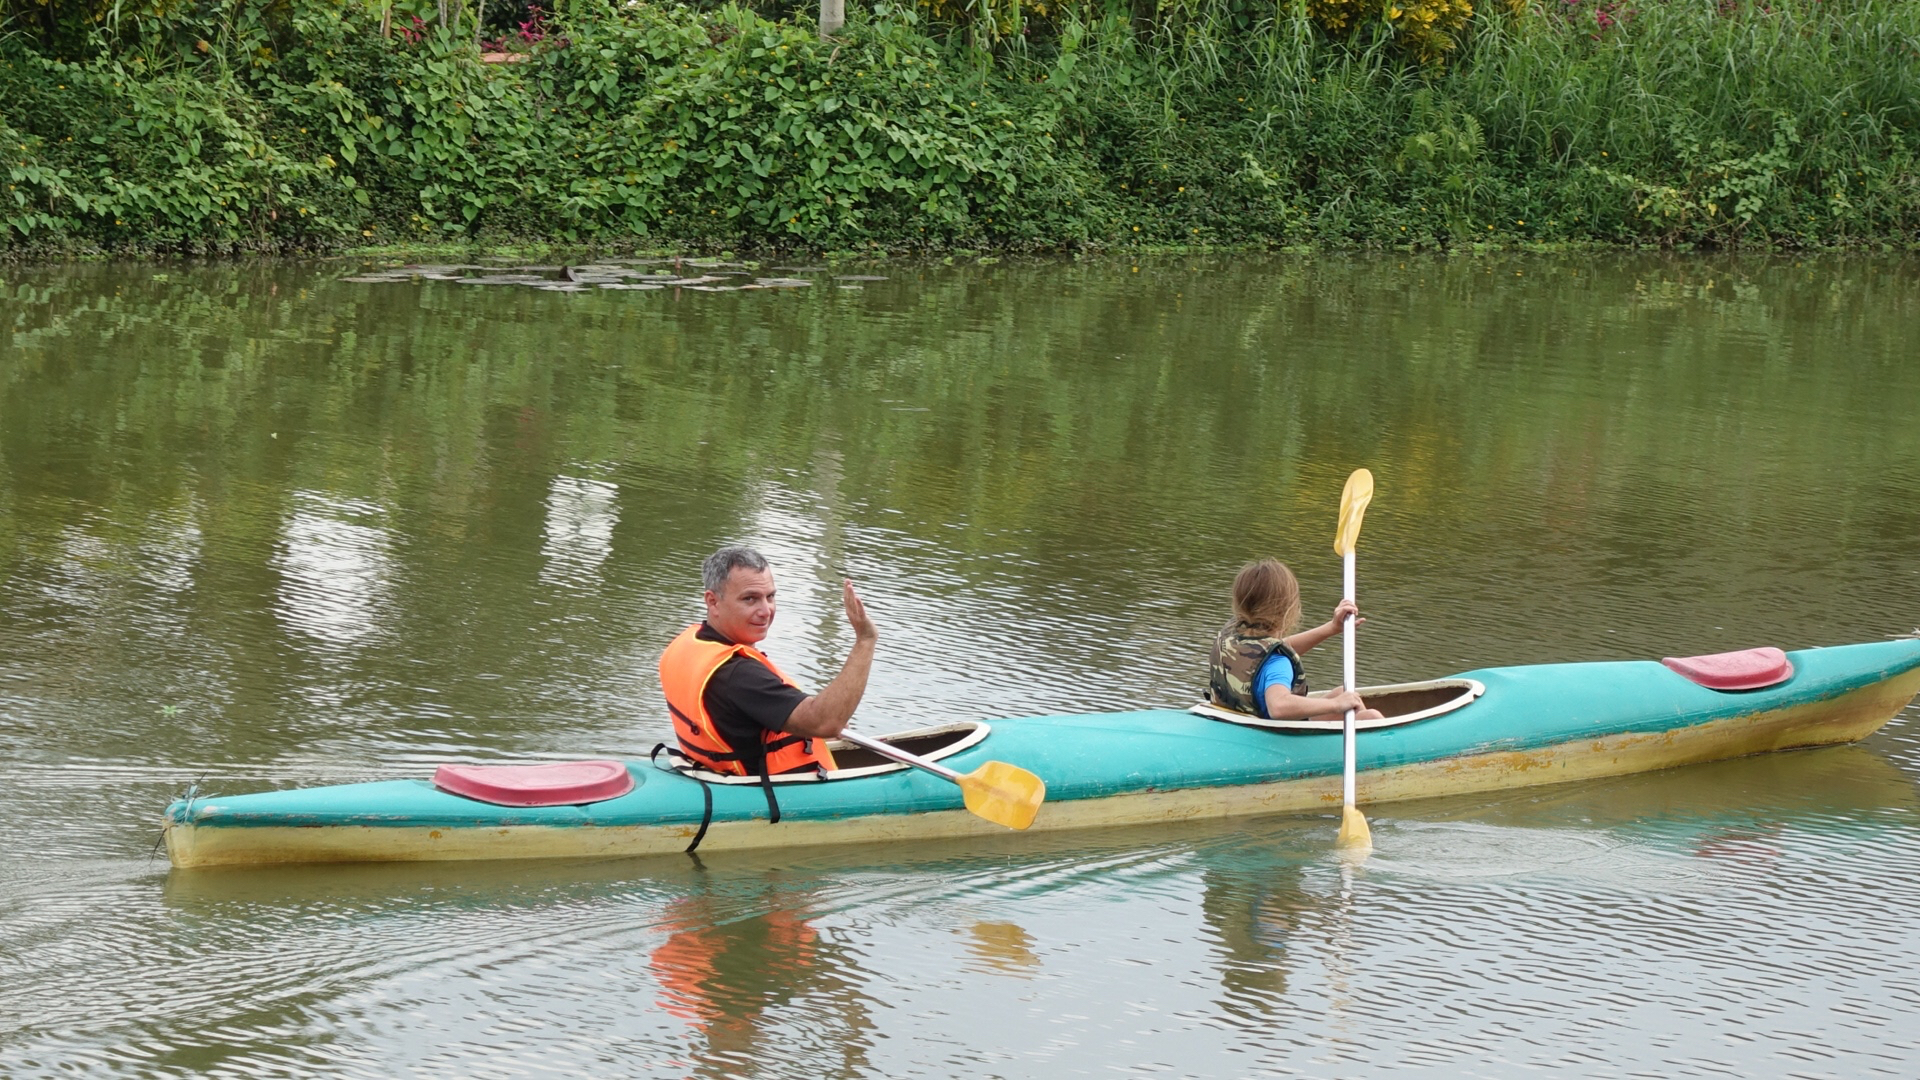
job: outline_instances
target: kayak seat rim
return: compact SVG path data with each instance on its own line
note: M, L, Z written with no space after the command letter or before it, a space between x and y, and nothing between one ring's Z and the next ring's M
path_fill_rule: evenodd
M1362 687L1357 690L1370 707L1378 703L1391 708L1391 698L1403 697L1402 711L1374 719L1356 720L1355 727L1357 731L1401 726L1458 710L1471 704L1486 693L1486 686L1477 679L1454 677L1407 683ZM1223 708L1204 701L1186 710L1193 714L1230 723L1286 733L1306 734L1343 731L1345 723L1344 716L1277 721ZM1308 696L1325 696L1323 692Z
M991 734L992 728L988 722L967 720L951 722L906 730L875 737L880 741L895 745L930 761L939 761L976 746ZM887 759L842 740L829 737L826 744L839 766L825 774L813 769L770 776L766 779L774 785L834 782L905 771L913 767ZM693 765L670 746L669 758L677 762L663 770L715 785L758 785L763 782L758 775L721 774Z

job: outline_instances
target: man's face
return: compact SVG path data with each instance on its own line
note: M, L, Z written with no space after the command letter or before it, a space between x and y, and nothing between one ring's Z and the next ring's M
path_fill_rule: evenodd
M704 595L707 611L707 621L712 628L736 643L754 645L767 637L776 610L774 581L770 571L756 571L736 566L730 573L722 595L708 590Z

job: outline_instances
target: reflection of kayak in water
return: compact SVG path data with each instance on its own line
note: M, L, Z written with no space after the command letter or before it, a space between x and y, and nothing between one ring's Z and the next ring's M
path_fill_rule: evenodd
M1792 755L1761 754L1689 768L1682 783L1670 774L1652 773L1595 783L1528 789L1422 804L1420 818L1434 822L1455 817L1497 826L1536 827L1544 820L1579 822L1584 827L1697 831L1718 828L1733 830L1763 828L1770 822L1793 821L1801 828L1862 837L1895 827L1911 827L1910 815L1920 808L1920 792L1913 777L1871 745L1849 745Z
M1483 669L1449 680L1364 690L1368 703L1388 714L1358 738L1359 796L1362 803L1474 793L1639 772L1775 750L1859 740L1882 726L1920 691L1920 641L1903 640L1795 652L1775 684L1741 691L1712 689L1648 660ZM177 801L166 812L168 846L175 866L345 861L479 859L664 853L684 850L700 834L702 851L969 836L997 830L966 812L953 785L854 748L836 748L837 772L775 780L781 821L770 825L767 799L756 780L689 775L637 762L624 765L626 793L567 805L502 806L445 791L422 779ZM1046 782L1048 797L1033 828L1049 830L1327 809L1339 806L1342 751L1337 725L1233 723L1192 711L1150 710L957 724L894 737L904 747L963 772L994 758L1032 770Z

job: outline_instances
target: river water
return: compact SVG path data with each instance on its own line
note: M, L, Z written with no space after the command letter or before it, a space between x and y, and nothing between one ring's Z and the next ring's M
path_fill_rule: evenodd
M96 265L0 271L0 1075L31 1076L1250 1076L1911 1077L1920 1071L1920 708L1862 744L1481 797L1369 808L1378 851L1357 867L1333 856L1330 816L999 838L994 841L585 862L171 872L155 845L161 808L191 784L212 793L427 774L436 763L640 755L669 733L653 666L661 645L698 614L697 560L723 541L755 542L774 560L783 606L768 651L803 682L830 678L851 640L836 610L840 576L857 580L883 635L862 726L1190 703L1239 563L1276 553L1299 571L1310 618L1338 599L1334 511L1347 472L1367 465L1379 486L1360 544L1361 682L1433 677L1482 666L1875 641L1920 625L1920 262L1885 259L1607 257L1214 258L783 269L807 288L548 291L437 280L341 281L382 264ZM1338 681L1337 646L1307 656L1317 686Z

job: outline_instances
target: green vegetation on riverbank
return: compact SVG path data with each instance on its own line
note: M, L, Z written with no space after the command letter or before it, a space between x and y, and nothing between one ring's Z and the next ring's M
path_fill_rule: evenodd
M698 248L1043 248L1097 244L1462 245L1472 243L1846 246L1920 243L1920 5L1894 0L1645 0L1630 10L1606 0L1532 0L1461 15L1440 1L1305 0L1255 12L1230 0L1171 0L1133 12L1010 4L948 22L943 8L858 7L840 37L821 42L804 12L572 0L519 38L524 62L484 64L457 2L448 29L363 0L172 1L138 14L13 0L0 50L0 141L9 174L0 207L0 249L27 252L308 250L443 241L674 245Z

